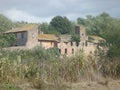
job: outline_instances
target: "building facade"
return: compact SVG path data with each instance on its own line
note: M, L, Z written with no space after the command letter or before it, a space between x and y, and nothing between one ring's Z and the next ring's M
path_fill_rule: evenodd
M80 37L80 41L78 42L72 41L72 36L70 35L65 35L57 36L53 34L44 34L42 33L38 34L38 29L37 25L28 25L18 28L13 29L6 32L10 34L10 33L15 34L16 38L16 40L12 45L12 49L13 47L15 48L24 49L22 48L26 49L30 49L36 46L40 45L46 49L56 47L58 48L61 55L62 56L66 56L71 57L69 56L74 56L80 53L80 51L84 51L82 52L87 56L92 53L94 53L97 48L98 44L100 40L104 40L98 36L87 36L85 28L81 26L76 26L75 29L75 35Z
M28 47L28 49L32 48L37 45L38 45L38 26L33 24L29 24L31 25L26 25L22 27L18 28L15 28L6 32L6 34L15 34L16 38L14 43L12 43L11 48L14 48L12 49L16 48L20 49L23 48L27 49Z
M76 42L71 40L72 36L65 35L63 36L64 35L60 36L63 38L59 40L58 45L59 51L62 56L73 56L77 55L82 51L87 57L90 53L94 53L96 49L97 45L93 43L88 42L88 36L86 35L86 31L84 27L76 26L75 29L75 35L78 35L80 38L80 42Z

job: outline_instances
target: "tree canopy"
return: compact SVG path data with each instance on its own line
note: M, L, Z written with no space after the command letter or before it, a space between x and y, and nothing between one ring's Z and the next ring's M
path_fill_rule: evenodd
M68 17L57 16L53 18L50 23L49 30L52 31L59 32L57 33L63 34L67 34L71 33L72 29L72 23L66 18Z
M46 22L42 22L44 23L40 24L38 28L40 34L41 30L42 31L45 33L49 33L49 24Z

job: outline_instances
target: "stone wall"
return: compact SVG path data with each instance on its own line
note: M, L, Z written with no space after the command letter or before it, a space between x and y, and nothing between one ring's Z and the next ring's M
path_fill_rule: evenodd
M84 42L79 42L78 44L75 42L66 42L68 43L64 42L59 42L58 45L59 51L62 56L73 56L78 55L80 51L83 51L84 55L87 56L92 53L94 53L96 49L96 45L92 44L94 43L88 43L88 41L86 45L84 44L82 43Z
M34 28L36 29L30 30L27 31L28 35L28 36L27 45L26 43L27 48L32 48L38 45L39 44L38 41L38 28Z
M54 41L50 41L42 40L44 41L39 41L39 45L40 45L46 49L50 48L57 47L56 43L58 42Z

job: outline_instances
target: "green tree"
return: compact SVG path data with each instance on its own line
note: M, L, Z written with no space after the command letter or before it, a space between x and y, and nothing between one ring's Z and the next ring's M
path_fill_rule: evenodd
M40 34L40 31L43 31L45 33L49 33L49 29L47 28L49 28L49 24L47 22L43 22L43 23L39 25L38 30Z
M87 23L86 19L80 17L78 18L77 19L77 23L80 25L86 26L87 24Z
M10 46L10 44L13 40L14 42L14 35L10 34L12 35L4 34L4 32L11 29L13 25L12 21L8 19L8 18L1 14L0 15L0 48Z
M80 41L80 36L78 35L72 35L71 41L74 42L76 42L77 47L78 46Z
M110 15L104 12L103 13L99 14L101 15L95 16L88 15L86 19L80 18L77 19L77 23L80 25L84 25L87 29L88 34L93 35L95 35L103 37L105 39L109 49L107 55L112 58L116 57L116 58L120 57L120 20L116 18L111 17Z
M103 13L97 16L95 16L87 15L87 18L86 19L80 18L77 19L77 23L80 25L84 25L86 27L87 31L88 34L93 35L103 36L103 34L106 30L110 30L109 29L112 25L111 26L112 22L111 24L112 18L111 16L110 18L110 15L104 12Z
M78 43L79 41L80 43L80 36L78 35L72 35L71 41L74 41Z
M10 29L11 29L13 24L11 20L10 20L6 17L4 15L0 14L0 33L2 33Z
M61 34L68 34L72 32L72 23L66 18L68 17L57 16L53 18L50 23L49 30L53 31L57 32L56 31L60 33Z
M14 42L15 38L14 34L1 34L0 37L0 48L5 47L11 46L12 42Z
M112 57L116 57L120 58L120 20L117 20L115 19L110 22L112 23L110 29L109 27L109 31L108 29L104 34L104 36L108 44L109 49L108 54L108 56L114 58Z

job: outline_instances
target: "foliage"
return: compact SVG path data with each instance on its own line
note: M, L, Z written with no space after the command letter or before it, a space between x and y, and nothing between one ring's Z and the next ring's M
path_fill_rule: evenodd
M80 42L80 36L78 35L73 35L71 39L71 40L76 42Z
M78 35L72 35L71 40L71 42L76 42L76 46L79 46L80 38L80 36Z
M71 32L72 30L72 26L71 22L66 18L68 17L57 16L53 18L50 23L49 30L56 31L60 33L61 34L67 34Z
M7 90L15 90L15 88L14 84L10 83L6 84L4 84L4 89Z
M13 61L14 60L18 59L18 56L21 56L23 61L24 59L25 61L28 60L28 61L33 59L37 61L42 60L53 60L55 58L59 58L60 54L59 56L59 52L58 48L50 48L46 50L46 49L40 46L38 46L30 50L19 50L9 51L9 49L6 53L6 50L2 49L4 50L1 50L1 55L2 53L1 58L5 56L8 56L9 60Z
M78 24L86 26L88 34L94 35L103 36L104 32L107 30L109 30L109 27L112 27L111 24L110 20L111 21L112 21L112 17L108 16L110 15L104 12L103 13L95 17L91 16L92 15L87 15L87 18L86 19L78 18L77 20Z
M12 45L11 44L15 41L15 35L13 34L1 34L0 37L0 48L4 47L8 47Z
M42 46L37 46L39 47L34 47L36 48L32 49L30 54L35 57L36 60L41 59L47 60L51 59L51 60L56 57L56 58L60 56L59 55L58 48L50 48L46 50L47 49L40 47Z
M49 28L48 30L49 24L45 22L45 23L40 24L38 28L39 34L41 31L45 33L49 33Z
M53 18L50 23L44 22L40 24L38 28L40 34L41 30L43 33L50 34L54 34L58 35L63 34L73 34L74 32L74 30L75 22L73 22L69 21L66 17L58 16L57 16Z
M86 26L87 24L87 23L86 19L80 17L78 18L77 19L77 23L80 25Z
M22 26L28 24L28 22L20 21L22 22L16 21L18 22L13 22L13 28L21 27Z
M94 17L90 15L88 15L86 19L80 18L77 19L78 24L80 24L81 26L81 24L85 26L87 29L88 34L93 35L95 35L103 37L105 39L108 46L107 47L109 48L108 53L108 57L112 58L116 58L116 57L118 58L120 54L119 51L120 53L120 42L119 44L120 40L120 20L112 17L108 14L104 12L103 13L97 16L94 16Z
M11 34L12 35L7 35L3 34L4 32L12 28L13 24L11 20L10 20L6 17L0 14L0 48L3 47L11 46L10 45L13 40L14 42L15 36Z
M10 20L6 17L4 15L0 14L0 33L4 32L10 29L11 29L13 24L11 20Z
M18 90L18 88L21 90L20 88L24 88L19 84L23 84L24 86L24 82L30 83L30 87L43 90L67 90L67 86L65 86L63 82L75 82L85 80L98 80L102 77L101 75L108 77L120 78L119 75L120 70L119 68L120 66L117 60L115 61L117 62L110 62L104 58L102 52L99 52L102 57L103 58L93 55L95 56L90 56L87 58L89 61L89 62L85 60L84 55L81 51L78 56L77 54L76 57L66 58L64 58L60 59L60 58L55 56L56 52L54 55L54 50L57 52L55 48L46 50L41 48L42 47L37 47L37 48L33 50L23 51L5 51L3 50L0 55L0 83L3 84L5 89L12 90ZM46 53L48 52L50 55L50 56ZM47 54L49 58L46 58L47 56ZM45 53L43 53L44 50ZM46 55L42 55L44 54L46 54ZM14 55L14 59L13 57ZM1 86L0 88L1 90Z
M57 59L60 55L59 50L58 48L50 48L48 49L47 50L47 51L49 59L51 58L52 60L56 57Z
M120 78L120 60L119 62L120 54L120 20L117 19L110 16L106 13L103 13L95 17L88 15L86 19L80 18L78 18L78 24L86 26L87 28L88 33L92 35L98 35L104 38L105 38L106 42L107 42L107 46L109 49L107 55L107 57L103 50L98 49L98 51L95 56L89 55L91 56L87 57L88 61L86 61L83 54L82 55L78 55L74 57L68 58L62 58L62 60L59 56L58 48L50 48L46 50L46 49L39 46L29 50L21 50L11 51L1 50L0 53L0 84L4 84L4 88L8 90L14 90L17 85L16 83L26 80L26 82L30 82L31 86L38 89L49 90L58 90L58 88L62 88L59 90L62 90L63 87L61 83L64 82L76 82L84 79L85 80L99 80L101 75L104 77ZM71 33L71 25L69 21L66 17L57 16L55 17L54 17L50 23L50 25L46 23L40 24L42 25L38 28L41 29L46 33L67 34ZM3 32L4 32L12 27L12 23L2 15L0 15L0 43L0 47L5 47L11 45L9 43L14 40L14 38L11 34L11 36L3 34ZM73 35L72 40L78 42L79 42L80 37L76 36ZM23 24L25 23L16 23L15 27ZM67 88L63 89L64 90Z

